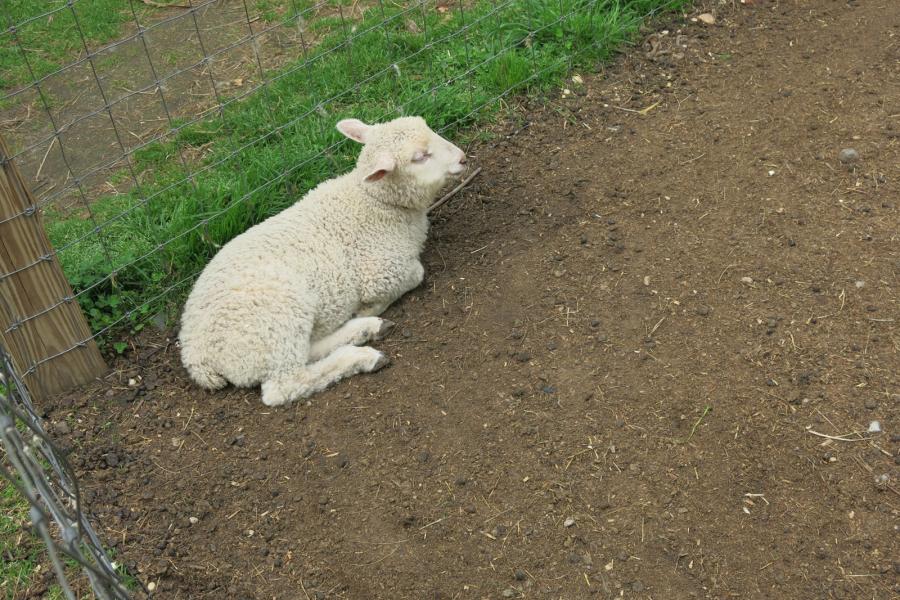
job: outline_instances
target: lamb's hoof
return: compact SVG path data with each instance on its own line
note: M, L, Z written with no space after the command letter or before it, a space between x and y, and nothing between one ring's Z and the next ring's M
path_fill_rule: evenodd
M374 338L376 341L384 339L393 329L395 327L395 323L391 321L386 319L382 319L381 325Z
M370 372L373 373L379 371L384 368L391 364L391 360L386 354L382 354L377 360L372 368Z

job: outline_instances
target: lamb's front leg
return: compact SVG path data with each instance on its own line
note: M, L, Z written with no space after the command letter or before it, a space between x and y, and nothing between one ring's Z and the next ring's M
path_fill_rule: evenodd
M364 299L357 311L355 316L360 317L377 316L381 314L392 304L405 294L419 286L424 278L424 267L418 259L413 259L408 267L394 285L389 286L387 293L379 298L370 298Z
M268 406L279 406L316 393L341 380L360 373L369 373L377 371L389 364L389 359L381 352L369 346L358 347L350 345L339 347L327 356L316 362L296 367L287 371L279 372L262 382L262 402Z

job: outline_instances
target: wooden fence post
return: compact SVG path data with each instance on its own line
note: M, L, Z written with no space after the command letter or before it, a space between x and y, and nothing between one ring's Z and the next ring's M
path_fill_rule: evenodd
M12 154L0 135L0 342L11 357L18 374L25 374L24 382L34 397L43 398L87 382L103 373L107 368L95 342L90 340L91 332L64 274L44 229L40 210L34 210L34 197L11 158ZM28 318L44 311L39 317Z

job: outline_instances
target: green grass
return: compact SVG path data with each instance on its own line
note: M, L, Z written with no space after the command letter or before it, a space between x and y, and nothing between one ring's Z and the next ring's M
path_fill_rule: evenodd
M66 0L4 0L0 9L1 26L6 31L11 23L24 23L14 35L4 31L0 37L0 90L29 82L31 77L19 46L24 47L35 76L40 77L48 74L82 54L84 50L79 32L79 26L90 44L104 43L119 34L122 22L132 17L127 3L120 0L83 0L74 4L75 14L68 7L41 18L29 20L66 5Z
M499 109L496 97L513 92L541 94L562 83L567 72L601 62L634 37L644 15L655 9L679 9L687 0L497 0L443 13L385 5L385 24L380 10L366 11L350 44L340 27L322 37L305 67L286 66L268 89L226 107L223 116L184 127L164 143L154 143L135 154L137 168L151 175L140 190L99 199L92 208L102 233L92 234L95 222L49 215L48 232L75 291L94 287L79 297L95 332L114 324L138 327L149 313L178 305L186 288L218 247L256 223L286 208L317 183L351 168L359 147L342 139L333 126L338 119L351 116L373 121L413 114L424 116L435 129L447 127L446 134L463 143L475 126L495 118ZM177 156L183 148L213 142L194 184L188 184Z
M22 524L28 521L28 504L18 494L14 487L5 480L0 479L0 597L12 600L15 591L25 589L30 581L41 555L40 547L25 535L21 533ZM20 536L24 536L25 540L20 540Z
M7 600L18 598L36 582L39 566L43 569L49 568L46 551L40 539L28 533L23 532L23 526L30 520L28 503L8 481L0 478L0 598ZM64 598L62 588L54 583L49 586L42 598L49 600L58 600ZM76 566L70 561L66 561L70 568Z

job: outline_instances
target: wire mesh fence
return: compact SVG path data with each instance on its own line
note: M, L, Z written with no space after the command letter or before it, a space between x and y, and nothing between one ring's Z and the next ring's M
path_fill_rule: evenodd
M655 13L680 7L685 0L113 0L53 0L43 3L0 1L0 141L0 167L14 165L28 191L18 203L6 201L0 184L0 245L18 244L29 251L0 253L0 339L19 350L12 363L19 382L49 375L41 369L102 340L112 352L126 347L109 334L136 331L151 321L163 325L177 317L179 302L210 256L231 238L296 201L306 190L352 166L356 150L333 129L339 119L351 116L375 122L410 114L422 115L436 131L464 143L480 135L476 126L497 115L520 92L542 93L560 89L566 75L607 57ZM88 318L86 328L71 327L65 337L51 326L21 342L29 326L75 306ZM94 567L87 572L114 594L109 564L92 549ZM47 265L58 265L67 285L37 286ZM71 471L51 461L62 491L78 494ZM77 539L95 539L82 515L75 513ZM24 421L55 457L35 419ZM31 465L18 473L47 488ZM14 229L26 221L34 227Z
M5 453L0 459L0 476L6 479L27 502L31 530L44 544L48 561L56 577L62 598L73 599L77 596L68 578L80 570L85 574L96 597L103 600L124 599L131 597L124 580L110 559L84 511L77 479L64 454L50 440L24 385L15 373L4 349L0 346L0 437Z

